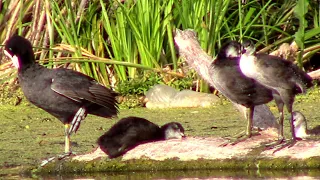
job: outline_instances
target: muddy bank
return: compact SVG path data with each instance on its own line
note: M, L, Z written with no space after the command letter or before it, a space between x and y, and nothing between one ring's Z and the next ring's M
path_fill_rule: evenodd
M320 168L320 141L311 139L307 140L299 141L291 148L286 148L274 153L274 149L266 150L262 144L269 143L275 140L277 135L273 130L260 131L261 135L254 136L253 138L239 143L235 145L228 145L223 147L219 146L227 140L219 137L190 137L180 140L172 140L162 141L140 145L127 153L122 157L111 160L98 148L91 152L83 155L79 155L62 161L58 161L50 163L44 167L33 171L40 174L53 173L87 172L114 171L137 171L176 170L215 169L269 169L278 170L283 169Z
M161 161L168 159L176 159L180 161L187 161L203 159L210 160L220 160L242 158L240 159L255 158L282 158L287 157L293 159L306 159L312 157L320 157L320 141L314 140L302 140L297 142L293 147L285 148L274 153L275 149L269 149L263 148L263 144L271 143L277 139L277 133L271 129L260 132L260 134L235 145L220 146L228 141L224 138L210 137L187 137L181 140L175 139L144 144L140 145L127 153L120 159L124 161L136 159L147 159ZM73 157L71 161L90 161L106 157L105 153L101 151L99 147L90 153Z

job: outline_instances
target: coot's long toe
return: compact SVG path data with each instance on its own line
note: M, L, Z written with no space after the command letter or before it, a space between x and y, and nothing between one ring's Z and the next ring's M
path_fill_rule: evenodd
M130 116L132 117L127 117L120 120L115 124L103 135L97 141L101 149L107 154L108 154L109 158L114 158L119 157L140 144L156 141L175 138L181 139L181 138L185 137L183 128L181 124L176 122L167 123L160 128L159 126L143 118L136 117Z
M287 109L290 114L290 124L292 136L292 141L288 145L290 146L294 144L296 140L294 129L293 118L293 106L295 95L301 93L305 93L307 88L312 87L312 78L308 74L303 71L290 61L283 59L279 57L261 53L255 53L255 48L254 44L250 41L245 41L242 45L243 50L243 54L240 59L239 67L244 75L255 80L263 85L267 88L277 93L280 97L280 102L285 105ZM283 137L283 108L280 114L280 118L279 122L280 126L280 132Z
M91 114L103 117L110 118L117 115L118 109L116 98L117 94L113 91L100 84L92 78L81 73L68 69L61 68L55 69L48 69L35 62L34 54L31 43L26 39L20 36L14 35L6 42L5 49L5 54L12 60L14 65L18 68L18 77L20 85L24 94L29 101L38 107L46 111L60 120L65 126L65 153L71 154L70 141L70 136L72 132L76 132L80 126L81 121L85 118L87 114Z

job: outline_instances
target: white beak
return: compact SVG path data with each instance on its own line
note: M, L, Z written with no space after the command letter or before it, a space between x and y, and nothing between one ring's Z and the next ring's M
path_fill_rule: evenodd
M12 56L11 57L10 52L9 54L7 50L4 50L4 54L11 59L12 62L15 67L19 69L20 65L19 67L19 60L17 56L16 55Z

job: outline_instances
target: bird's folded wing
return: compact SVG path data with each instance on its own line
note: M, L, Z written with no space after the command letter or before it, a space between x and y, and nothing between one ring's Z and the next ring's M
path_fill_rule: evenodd
M113 107L115 103L115 99L116 93L109 89L101 85L95 81L80 82L74 81L65 81L53 80L52 84L51 85L51 89L57 93L73 100L79 102L83 102L84 100L89 101L93 103L98 104L105 107Z

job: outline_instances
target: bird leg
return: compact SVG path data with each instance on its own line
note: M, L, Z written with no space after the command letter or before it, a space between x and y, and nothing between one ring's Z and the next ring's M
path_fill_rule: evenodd
M290 115L290 124L292 137L292 141L295 142L297 139L295 133L294 121L293 117L293 113L291 110Z
M70 128L70 124L66 124L64 125L65 129L65 153L61 155L58 156L58 159L61 160L68 156L70 156L74 154L71 149L70 138L70 134L69 132Z
M275 142L269 143L264 145L268 148L266 149L272 149L272 148L277 146L285 141L283 133L283 126L284 116L284 112L283 107L284 109L284 103L281 98L279 94L274 92L273 95L273 97L277 106L279 113L279 117L278 121L279 125L278 134L278 140Z
M281 146L282 148L282 145L280 145L286 141L283 134L283 121L284 119L283 112L280 112L279 123L279 127L280 125L278 132L279 130L278 135L278 140L274 142L266 144L265 145L265 146L267 149L271 149Z
M65 124L64 126L65 132L65 153L60 155L57 156L59 157L51 157L42 161L43 162L39 165L42 167L49 163L50 162L54 161L56 159L61 160L74 154L71 150L70 145L70 139L69 126L70 126L69 124Z
M70 136L73 132L76 132L80 126L81 121L85 119L86 115L87 115L85 107L81 107L76 113L71 123L71 125L69 129L69 132L68 132Z
M284 140L283 129L284 113L284 109L283 111L284 105L284 103L279 95L274 93L273 96L275 100L276 104L277 105L280 116L279 117L279 124L280 128L279 126L278 140L278 144L281 144Z
M279 122L280 128L279 126L278 140L280 143L284 141L283 128L284 115L283 110L281 113L280 111Z
M69 128L70 125L68 124L66 124L64 125L65 129L65 153L67 153L71 152L70 143L70 133L68 132Z
M56 159L60 160L75 154L71 151L70 144L70 136L72 133L77 131L79 127L82 120L85 119L86 115L86 110L83 106L82 108L81 106L74 116L73 121L72 119L71 124L66 124L64 125L65 131L65 153L60 155L56 158L57 157L52 157L47 159L43 161L42 162L40 166L42 167L49 163L50 162L54 161Z
M246 111L246 117L248 121L247 125L246 134L249 138L252 136L253 117L254 107L250 108L247 108Z
M277 145L267 149L278 148L272 153L274 153L283 149L286 147L290 148L291 147L295 144L297 140L294 129L294 123L292 109L293 99L290 99L289 103L287 103L287 107L288 111L290 114L290 120L289 118L290 124L290 128L292 136L291 140L288 141L283 144L280 144L286 140L283 139L281 143L275 144ZM280 128L284 127L283 126L283 121L284 117L282 112L282 116L279 123L280 123L281 127ZM283 136L283 129L282 131L282 138ZM282 118L282 122L281 120Z
M283 110L281 113L280 111L279 122L278 136L278 140L275 142L269 143L264 145L267 147L267 149L271 149L283 143L284 141L285 143L285 139L283 133L283 127L284 115Z
M237 135L238 136L233 139L229 138L229 142L221 144L220 146L225 146L229 144L232 145L234 145L240 142L244 141L249 138L250 138L254 135L259 135L259 133L257 132L253 133L252 131L253 125L253 119L254 107L249 107L251 108L246 108L246 113L247 125L245 134L241 133Z
M296 143L297 139L295 134L293 120L293 115L291 111L290 116L290 125L292 137L291 140L287 141L286 143L282 145L273 152L274 153L281 150L282 149L286 147L290 148L291 147Z

